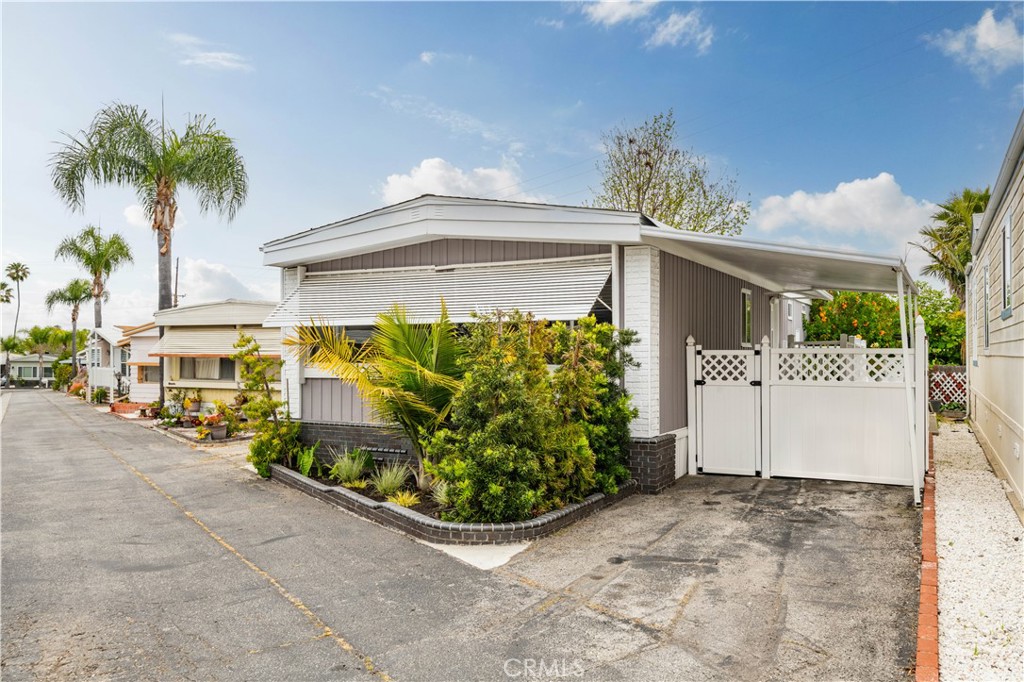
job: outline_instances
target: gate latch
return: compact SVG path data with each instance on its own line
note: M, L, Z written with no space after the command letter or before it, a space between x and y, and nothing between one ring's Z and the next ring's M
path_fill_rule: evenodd
M758 387L762 385L762 382L759 380L754 380L750 381L750 383L751 387L752 386Z
M698 386L703 386L707 383L706 382L705 380L699 380L699 379L694 381L694 385L700 387Z

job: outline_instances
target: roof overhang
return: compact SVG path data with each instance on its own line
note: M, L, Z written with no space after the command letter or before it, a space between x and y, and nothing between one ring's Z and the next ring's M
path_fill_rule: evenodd
M902 277L907 291L916 292L916 287L903 261L893 257L757 241L733 237L703 234L663 227L645 227L640 229L642 241L662 250L751 282L774 293L795 293L821 298L825 290L844 290L887 293L896 293L898 277Z
M237 354L240 350L233 345L239 340L239 333L235 330L193 328L172 328L167 329L164 335L148 352L149 357L183 357L206 358L224 358ZM280 357L280 339L276 331L259 328L248 331L260 345L262 355L268 357Z
M972 254L977 255L1010 187L1010 183L1017 169L1024 160L1024 111L1022 111L1017 123L994 186L986 210L982 215L979 228L972 241Z

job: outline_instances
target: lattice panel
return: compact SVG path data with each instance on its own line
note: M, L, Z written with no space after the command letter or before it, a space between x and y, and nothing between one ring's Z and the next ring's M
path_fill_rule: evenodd
M736 353L720 353L710 354L706 352L702 357L702 377L705 382L726 383L748 383L752 377L748 377L748 359L753 356L750 352Z
M965 368L932 370L929 374L929 399L945 404L954 403L967 404L967 382Z
M779 352L774 356L778 359L774 379L779 381L796 382L823 382L827 383L848 382L867 382L882 383L903 381L903 361L901 355L889 353L854 353L832 352L810 353L791 353Z

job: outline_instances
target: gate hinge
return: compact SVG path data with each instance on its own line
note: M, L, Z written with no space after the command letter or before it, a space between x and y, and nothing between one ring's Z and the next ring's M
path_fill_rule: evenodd
M702 349L697 349L695 352L696 355L701 356L702 354Z
M759 349L755 349L754 351L754 355L757 356L761 355L761 350Z
M755 476L757 477L761 477L762 473L760 470L756 470L755 472Z
M706 383L706 381L697 379L699 380L694 380L694 385L699 387L700 386L704 386Z
M757 387L762 385L762 382L759 380L752 380L754 381L750 381L750 385L753 386Z

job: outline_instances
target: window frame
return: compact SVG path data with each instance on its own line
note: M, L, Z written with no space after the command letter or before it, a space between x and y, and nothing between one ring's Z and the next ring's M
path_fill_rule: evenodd
M753 312L752 290L748 288L742 288L740 292L741 294L741 303L740 318L741 316L740 343L742 348L752 348L753 332L752 324Z
M987 262L983 269L983 297L979 312L983 315L983 320L984 349L987 351L990 347L990 317L989 313L990 289L990 268Z
M1000 317L1004 320L1012 316L1012 209L1007 209L1002 225L1002 274L1001 311Z

